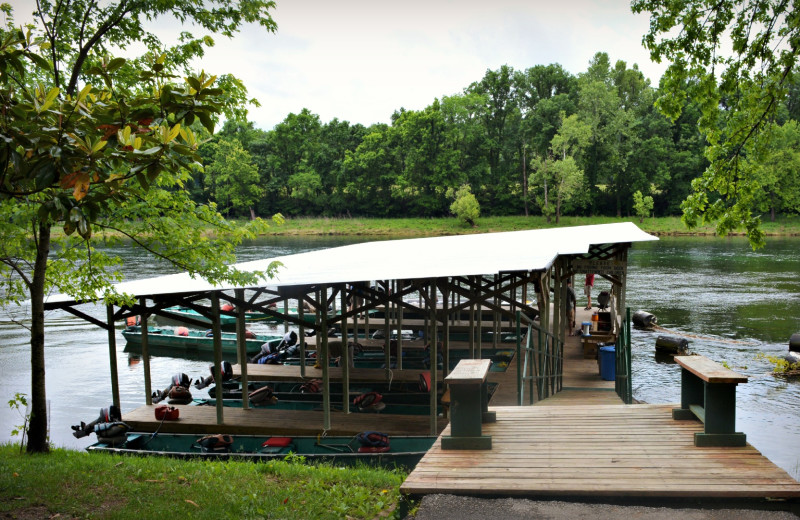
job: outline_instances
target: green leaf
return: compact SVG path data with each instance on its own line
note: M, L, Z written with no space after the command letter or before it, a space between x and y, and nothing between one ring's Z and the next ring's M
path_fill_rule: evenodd
M117 70L123 66L126 62L126 60L122 58L113 58L106 66L106 72L113 72Z
M48 92L42 104L37 111L41 113L47 110L53 103L57 97L60 91L57 87L52 87Z
M197 117L206 130L213 134L214 128L214 124L208 114L204 112L196 112Z
M38 166L34 184L35 182L36 189L43 189L52 185L56 178L56 169L54 163L47 161L42 163Z
M196 91L200 91L202 87L200 82L197 78L190 76L186 78L187 83Z

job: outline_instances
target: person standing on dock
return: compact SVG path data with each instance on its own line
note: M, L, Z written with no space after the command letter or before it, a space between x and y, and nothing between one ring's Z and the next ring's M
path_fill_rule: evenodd
M592 310L591 292L592 288L593 288L594 278L595 277L594 273L587 273L585 279L584 292L587 298L587 305L584 310Z

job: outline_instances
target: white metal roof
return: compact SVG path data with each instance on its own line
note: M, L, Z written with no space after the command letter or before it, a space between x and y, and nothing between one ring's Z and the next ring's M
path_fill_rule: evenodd
M658 239L629 222L622 223L424 238L368 242L236 264L237 269L249 271L266 270L270 263L276 260L282 263L274 279L266 280L258 286L272 287L395 279L412 279L454 276L487 275L510 271L541 270L548 269L559 255L586 254L591 245L650 241ZM233 289L233 285L214 286L202 278L192 279L187 272L116 284L117 291L137 296L149 296ZM48 299L48 304L73 302L72 298L65 295L57 295Z

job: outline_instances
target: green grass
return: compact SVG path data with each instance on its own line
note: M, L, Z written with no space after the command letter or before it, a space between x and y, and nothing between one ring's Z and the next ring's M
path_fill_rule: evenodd
M267 234L274 235L296 236L307 235L357 235L405 237L432 236L490 232L600 224L619 222L635 222L642 230L659 235L714 235L714 226L703 226L690 230L685 227L679 217L663 217L646 219L640 223L637 218L595 217L562 217L559 223L552 222L548 224L545 218L540 216L525 217L520 216L508 217L483 217L478 219L476 227L471 228L454 218L425 219L421 218L395 219L343 218L289 218L282 226L273 225ZM800 235L800 217L784 217L773 222L764 222L763 227L766 234L770 236Z
M89 453L57 449L46 455L19 454L19 445L0 445L0 518L65 518L114 519L214 518L353 519L389 518L398 514L401 497L399 487L405 477L405 473L361 467L345 469L328 465L313 466L290 460L259 463L197 461L152 457L143 458Z

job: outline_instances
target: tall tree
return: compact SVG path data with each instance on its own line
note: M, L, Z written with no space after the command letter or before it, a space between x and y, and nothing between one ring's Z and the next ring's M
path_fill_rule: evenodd
M703 222L715 222L717 234L724 235L735 229L745 229L752 247L764 246L764 236L757 210L755 192L760 190L754 162L746 160L748 155L755 154L769 136L768 129L788 91L792 71L797 64L800 53L800 18L796 2L785 0L747 0L740 2L729 0L634 0L631 7L635 13L650 12L650 31L642 38L654 61L668 60L670 64L664 75L663 92L658 102L659 109L674 119L681 113L686 98L690 97L700 106L702 114L698 124L708 143L706 154L710 164L702 176L692 182L693 190L683 205L683 220L691 228Z
M3 242L0 262L3 302L31 301L31 415L27 451L48 452L44 350L44 296L51 289L66 293L79 300L105 297L108 302L126 300L113 292L109 283L122 277L113 259L95 250L88 241L94 232L112 228L156 255L213 280L252 281L257 277L224 266L233 258L233 246L247 233L233 229L211 208L194 205L180 188L188 178L188 169L198 160L196 136L185 127L197 120L209 129L228 101L208 75L189 75L182 84L174 85L164 73L164 56L137 77L146 94L121 97L114 87L115 74L125 65L124 60L101 57L117 47L146 39L153 49L161 44L144 29L144 21L163 13L196 23L209 31L231 35L245 22L256 22L270 30L276 28L268 12L272 2L253 0L240 4L225 0L198 3L186 0L170 0L158 3L123 1L98 5L95 1L58 1L38 3L37 25L26 34L10 28L3 33L0 48L0 132L5 136L0 149L0 208ZM216 226L223 240L209 239L200 232L201 222ZM53 226L63 226L65 238L52 236ZM82 82L99 80L101 88ZM193 248L184 248L185 239L193 241Z
M301 186L306 183L289 180L295 175L302 172L304 177L307 173L316 174L313 165L313 160L317 153L321 123L318 115L312 113L305 107L297 114L291 113L280 123L276 125L270 135L271 147L272 175L268 183L268 191L273 197L282 198L287 206L282 207L282 211L292 214L304 213L305 209L303 198L292 198L292 191L294 186Z
M579 120L578 116L574 114L564 118L561 127L551 142L551 149L554 161L550 164L552 175L551 184L555 198L555 208L556 224L560 219L563 205L572 201L578 190L583 187L583 172L576 163L576 158L588 144L591 138L591 129L589 125Z
M428 216L440 216L446 214L448 205L446 197L446 191L463 183L462 173L457 169L457 152L448 140L449 136L439 101L435 99L433 104L420 111L405 111L395 121L394 126L399 130L404 158L404 170L399 179L403 206L417 214Z
M756 210L769 213L770 221L774 221L776 212L791 214L800 213L800 148L800 126L796 120L790 120L781 126L775 125L770 128L770 135L763 153L755 159L757 163L754 167L754 178L761 188L755 192L754 206Z
M256 216L254 208L255 202L262 197L265 191L261 185L258 170L250 155L237 139L221 139L214 144L216 149L212 160L206 169L210 182L209 188L213 199L227 215L247 207L251 220L255 220Z

